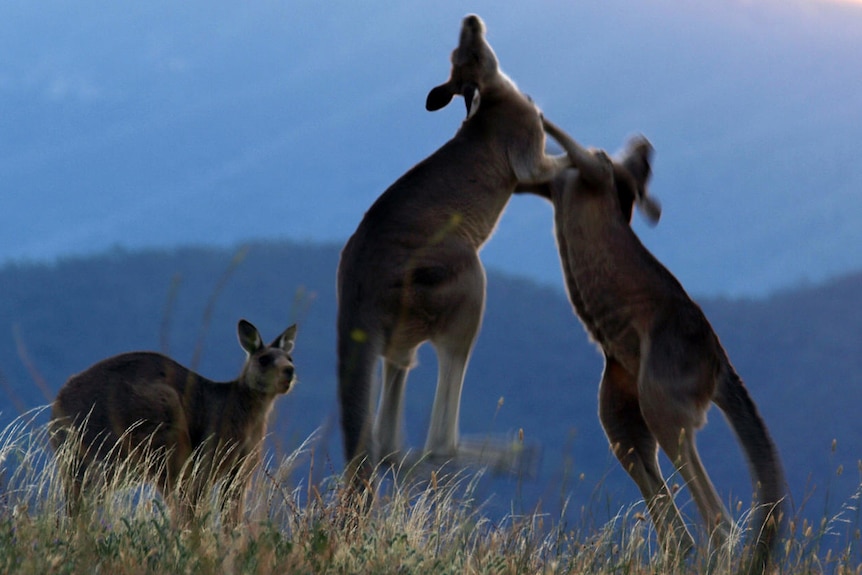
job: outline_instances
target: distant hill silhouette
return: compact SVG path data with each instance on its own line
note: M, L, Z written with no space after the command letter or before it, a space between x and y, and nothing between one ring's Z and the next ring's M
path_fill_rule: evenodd
M322 441L315 447L316 473L321 477L341 470L342 462L336 412L334 332L336 302L333 286L339 246L289 243L261 243L239 249L185 248L167 251L126 252L119 249L96 257L63 260L53 265L12 264L0 269L0 420L4 425L21 410L48 403L68 376L111 354L138 349L162 350L214 380L234 378L243 358L234 336L237 318L246 317L258 326L265 339L273 337L291 321L300 322L295 358L300 382L291 395L279 401L273 423L273 445L280 450L292 450L315 429L321 428ZM489 272L487 314L467 376L462 409L463 434L508 433L523 429L527 440L541 445L543 456L538 478L488 480L481 494L490 495L503 512L510 511L513 496L521 510L531 510L539 501L552 515L569 494L573 514L584 505L597 505L610 515L640 497L610 454L597 417L596 393L602 366L601 358L572 313L562 288L541 287L530 281ZM857 413L862 401L862 272L819 285L787 290L759 300L710 299L700 302L756 400L781 451L795 507L814 491L806 511L821 519L826 501L834 513L859 485L858 459L862 456L862 432ZM751 489L740 451L716 409L700 438L701 454L722 496L749 501ZM407 435L412 446L423 444L436 374L434 355L423 347L418 368L412 372L407 391ZM600 498L592 490L600 483Z

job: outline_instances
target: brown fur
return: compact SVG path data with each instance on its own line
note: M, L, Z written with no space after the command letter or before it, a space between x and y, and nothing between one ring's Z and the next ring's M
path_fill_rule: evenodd
M602 151L586 151L556 127L546 121L547 132L563 144L575 165L551 184L549 193L554 205L557 238L567 289L574 308L594 340L601 346L606 361L599 394L601 422L617 457L641 490L665 550L683 554L695 546L658 468L657 449L663 448L690 490L715 545L723 544L730 529L730 517L701 463L695 444L696 431L706 422L706 410L714 402L723 412L738 437L749 463L758 503L751 522L752 544L743 573L762 573L776 542L784 489L783 471L777 452L761 416L700 307L691 300L675 277L643 246L629 226L633 202L640 204L657 220L659 208L647 197L646 184L650 174L651 145L643 138L633 140L621 161L614 162Z
M267 420L275 399L290 390L295 380L294 367L290 353L294 345L296 326L289 327L269 346L264 345L256 328L244 319L238 323L238 337L247 357L238 379L227 382L215 382L191 371L164 355L148 352L134 352L111 357L70 378L60 391L52 407L52 442L56 450L65 452L60 459L70 512L74 514L79 506L82 489L99 476L109 480L120 470L139 479L153 481L182 521L187 521L193 514L199 500L218 479L229 479L222 504L225 508L224 525L234 525L241 519L244 496L251 472L261 459L261 445L267 426Z
M484 26L480 18L472 14L463 20L459 44L452 54L450 80L430 91L425 107L434 111L448 104L455 95L464 95L468 115L455 136L437 151L411 169L387 189L370 208L342 251L338 272L338 357L339 393L346 460L349 474L358 469L368 478L372 466L383 459L397 457L400 451L404 385L419 345L429 340L438 356L438 382L425 449L432 456L447 458L464 454L458 431L460 396L468 360L481 323L485 297L485 274L477 252L492 233L518 183L546 182L571 163L566 156L552 157L544 154L545 138L538 110L499 69L496 57L484 37ZM374 373L380 357L384 359L382 392L372 433L370 420Z

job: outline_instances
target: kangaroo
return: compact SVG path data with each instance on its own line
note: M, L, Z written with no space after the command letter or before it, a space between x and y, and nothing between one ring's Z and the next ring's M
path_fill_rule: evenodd
M661 208L647 194L652 146L642 136L631 141L619 161L613 161L602 151L585 150L549 121L545 121L546 132L561 144L571 157L574 168L563 173L543 192L554 204L556 234L567 290L573 307L593 340L599 344L606 360L599 391L599 416L614 453L640 489L666 552L686 554L695 546L659 469L657 454L660 445L687 484L715 545L723 544L730 530L730 517L703 467L695 443L696 431L705 424L710 403L716 403L730 423L746 455L759 504L753 513L751 549L743 573L763 573L778 534L784 488L783 470L777 450L756 407L701 308L692 301L676 278L644 247L630 227L633 202L652 220L657 222Z
M295 371L291 355L297 330L296 325L289 327L268 346L264 344L257 329L245 319L238 322L238 339L247 356L238 379L227 382L214 382L184 367L169 357L151 352L126 353L103 360L69 379L59 392L52 406L52 444L58 454L70 515L77 513L83 488L101 474L110 479L120 472L153 482L174 510L175 518L187 523L195 513L199 500L217 480L228 479L219 507L225 511L221 522L226 526L237 525L242 516L244 497L252 471L261 461L261 447L269 414L277 397L290 391L295 381Z
M484 23L477 15L468 15L462 22L459 45L452 53L449 81L430 90L425 107L431 112L445 107L456 94L464 97L468 115L453 138L398 179L374 202L341 252L337 275L338 310L337 331L339 394L344 447L349 476L358 470L365 479L378 462L397 457L402 445L401 432L405 384L419 345L429 340L438 357L438 380L424 452L436 458L468 457L467 449L460 443L458 425L460 400L465 372L484 312L486 277L478 252L492 233L517 184L546 182L571 163L568 157L545 155L545 137L538 108L500 70L495 53L486 40ZM382 388L373 429L370 421L374 375L379 358L383 357Z

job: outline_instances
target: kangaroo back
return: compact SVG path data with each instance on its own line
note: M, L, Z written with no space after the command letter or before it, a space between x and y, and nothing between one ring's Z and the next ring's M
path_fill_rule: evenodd
M103 459L112 449L119 455L128 455L133 445L142 445L147 437L151 442L169 446L181 442L188 443L188 423L184 401L194 400L194 395L186 399L186 389L199 389L205 384L202 378L168 357L155 353L137 352L120 355L101 361L84 372L70 378L60 391L52 406L52 422L57 431L52 438L56 448L66 438L71 426L80 430L82 447L88 460Z

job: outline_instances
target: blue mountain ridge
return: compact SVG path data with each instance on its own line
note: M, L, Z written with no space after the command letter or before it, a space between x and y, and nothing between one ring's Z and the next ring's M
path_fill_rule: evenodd
M91 257L65 258L55 264L9 264L0 270L0 423L4 426L18 413L49 402L67 377L112 354L139 349L161 350L212 379L229 380L237 374L243 355L236 341L235 322L242 316L256 324L267 339L297 320L299 331L295 353L299 382L293 393L277 402L271 425L270 447L276 455L291 451L316 430L314 481L340 472L343 464L336 401L334 276L339 245L265 242L240 248L190 248L138 251L115 250ZM523 431L526 441L542 449L536 477L500 477L483 480L477 495L496 516L540 508L556 520L566 499L570 499L564 519L577 524L585 511L596 520L607 519L640 499L633 484L612 457L597 418L597 387L602 367L601 357L572 313L560 283L554 288L491 270L489 274L487 314L468 370L462 405L461 432L475 436L502 437ZM815 286L788 290L760 299L699 298L701 303L759 407L781 452L790 488L792 511L815 521L838 514L860 485L859 464L862 434L855 411L860 402L859 376L862 358L862 310L856 305L862 284L859 272ZM717 410L710 411L710 422L698 437L704 462L725 500L749 502L751 488L741 452ZM412 447L422 446L437 374L434 355L426 345L407 385L406 437ZM308 481L307 468L297 474L296 482ZM666 475L672 467L663 460Z

